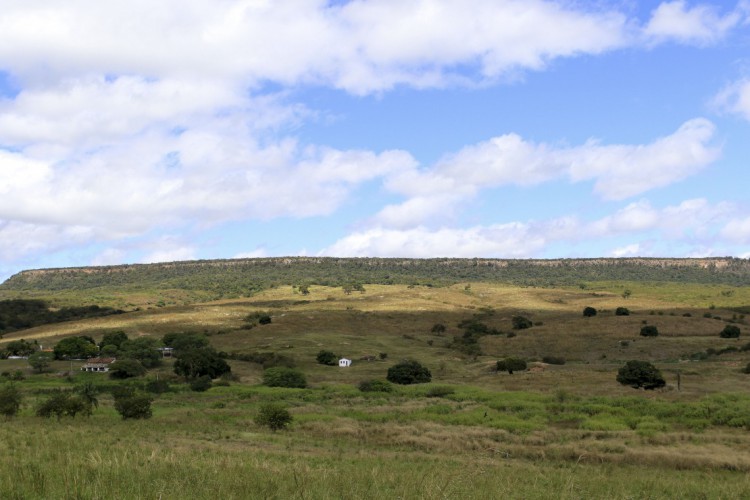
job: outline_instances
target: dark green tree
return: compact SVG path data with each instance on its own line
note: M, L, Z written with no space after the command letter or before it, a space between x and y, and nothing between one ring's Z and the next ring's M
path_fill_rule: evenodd
M393 383L405 385L421 383L427 383L431 381L431 374L429 370L418 362L414 360L405 360L389 368L387 374L387 380Z
M113 379L124 379L136 377L144 375L147 371L140 361L133 359L119 359L110 365L109 377Z
M296 369L283 367L273 367L265 370L263 374L263 384L270 387L303 388L307 387L307 382L304 373Z
M735 325L726 325L720 333L720 338L739 338L741 332L739 327Z
M597 315L597 310L592 307L588 306L584 308L583 312L583 316L586 317L592 317Z
M115 409L121 416L123 420L128 419L149 419L152 415L151 405L154 399L148 394L131 391L124 391L121 393L112 393L115 397Z
M119 356L125 358L138 360L145 368L154 368L161 365L162 361L162 356L158 348L163 345L158 339L151 337L140 337L135 339L123 341L120 347L120 351Z
M512 316L512 325L513 329L527 329L532 327L533 325L532 321L525 317L520 315L518 316Z
M203 348L209 345L208 339L205 335L197 333L168 333L163 336L162 341L165 346L174 348L177 352Z
M99 403L98 398L99 390L92 382L88 381L75 388L75 390L84 401L88 404L93 407L98 408Z
M649 390L664 387L666 383L659 370L649 362L633 360L627 362L625 366L619 369L616 379L620 384L626 385L635 388L643 388Z
M518 358L510 357L503 360L497 361L496 367L497 371L506 371L512 375L516 371L523 371L527 369L527 363L524 359Z
M322 350L317 354L316 359L318 363L330 366L335 366L337 363L337 357L332 351Z
M618 316L626 316L630 315L630 312L628 308L624 307L617 307L615 311L615 315Z
M254 419L255 423L260 426L264 426L269 428L274 431L283 429L291 423L293 419L288 410L282 405L278 403L268 403L261 405Z
M59 420L64 416L74 417L79 413L86 416L92 415L92 406L79 396L69 391L57 391L39 405L36 411L37 416L48 418L55 417Z
M214 349L206 347L204 348L187 350L178 352L176 361L174 363L174 372L178 375L185 377L187 379L192 379L206 375L213 379L217 378L226 373L231 372L231 367L219 355Z
M653 325L646 325L642 327L640 331L640 335L646 337L655 337L659 335L659 332L657 327Z
M98 347L91 337L85 336L75 336L66 338L59 341L54 348L54 353L55 359L84 359L96 356L98 353Z
M213 384L211 377L207 375L203 375L194 379L190 382L190 387L192 391L199 392L204 392L211 388Z
M100 349L106 346L110 345L114 346L119 350L122 343L128 340L127 334L121 330L117 330L119 331L108 332L103 335L102 339L99 344Z
M443 334L446 330L446 326L444 324L438 323L432 326L431 332L436 334L439 335Z
M28 356L39 350L39 346L35 343L29 342L23 339L20 339L9 342L5 347L6 352L10 356Z
M1 387L0 388L0 414L6 417L12 417L16 416L22 403L23 398L20 390L12 383L8 383Z

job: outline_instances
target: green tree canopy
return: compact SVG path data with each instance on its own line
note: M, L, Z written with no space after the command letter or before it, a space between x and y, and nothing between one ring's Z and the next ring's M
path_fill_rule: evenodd
M659 370L651 363L644 361L631 360L627 362L625 366L619 369L616 379L620 384L627 385L634 388L643 388L649 390L664 387L666 383Z
M405 385L421 383L426 383L431 381L431 374L429 370L418 362L414 360L405 360L389 368L387 374L387 380L393 383Z
M207 375L213 379L217 378L226 373L231 372L231 367L218 354L214 349L206 347L181 351L177 354L177 358L174 364L174 371L175 373L188 379L193 379Z
M61 339L54 348L54 353L55 359L85 359L98 355L98 350L97 345L91 337L85 336L77 336Z

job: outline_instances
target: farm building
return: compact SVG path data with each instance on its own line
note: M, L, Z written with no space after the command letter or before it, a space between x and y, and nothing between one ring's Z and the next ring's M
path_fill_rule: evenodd
M351 365L352 361L349 359L345 358L341 358L339 361L339 366L342 367L348 367Z
M108 372L112 363L116 361L116 358L90 358L81 368L82 371L93 372Z

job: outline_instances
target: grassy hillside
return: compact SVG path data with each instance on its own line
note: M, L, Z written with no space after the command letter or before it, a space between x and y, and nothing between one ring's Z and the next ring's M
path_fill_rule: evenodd
M289 285L257 291L250 297L195 303L156 304L123 314L42 326L6 335L2 343L18 338L35 339L46 346L70 335L89 335L99 340L105 333L123 329L131 338L181 331L205 333L213 346L233 358L272 352L300 368L308 378L307 390L262 387L262 364L229 358L235 380L203 393L192 392L171 370L171 360L135 383L159 377L174 387L153 402L154 415L149 421L120 421L107 388L120 383L100 374L79 373L80 362L57 361L49 374L33 374L24 360L0 360L0 372L21 371L27 379L15 382L26 398L20 415L0 428L0 437L11 451L0 457L0 495L5 498L77 497L189 498L323 498L340 497L467 498L548 498L551 490L560 498L706 497L741 498L750 495L750 397L747 393L748 376L740 371L750 360L747 320L742 312L750 303L750 287L723 284L622 282L609 280L546 288L487 282L466 282L442 287L364 283L365 292L344 293L341 287L310 285L308 296ZM91 418L48 420L34 416L34 408L53 388L70 388L90 380L101 388L100 407ZM361 393L356 386L362 379L383 379L388 368L403 358L415 358L432 370L431 384L397 387L390 393ZM650 360L660 368L669 385L661 391L641 391L616 383L617 370L629 359ZM290 429L273 433L252 421L260 403L282 401L295 417ZM473 317L500 333L479 338L480 354L468 354L453 341L464 334L458 323ZM348 369L318 365L314 356L323 348L355 360ZM509 356L523 357L531 369L511 375L492 370L497 360ZM269 313L273 322L248 329L245 317L256 312ZM729 323L743 329L739 339L721 339L718 334ZM522 331L512 329L512 317L527 316L535 325ZM658 326L659 337L640 337L643 324ZM563 366L540 362L544 356L565 358ZM584 318L581 311L588 305L598 310L596 317ZM630 316L615 316L616 307L628 307ZM436 322L446 326L446 332L431 332ZM138 300L124 292L123 300Z

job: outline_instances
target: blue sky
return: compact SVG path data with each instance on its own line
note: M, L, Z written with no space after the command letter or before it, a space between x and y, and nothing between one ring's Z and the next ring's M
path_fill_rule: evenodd
M471 0L286 0L40 1L0 0L0 279L29 268L282 255L551 258L555 257L728 256L750 258L750 2Z

